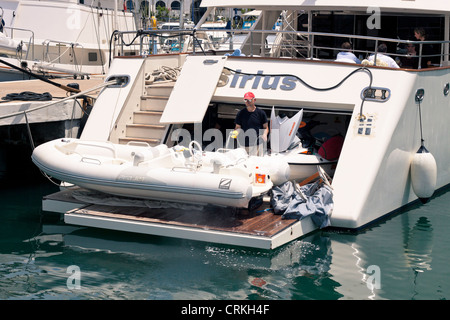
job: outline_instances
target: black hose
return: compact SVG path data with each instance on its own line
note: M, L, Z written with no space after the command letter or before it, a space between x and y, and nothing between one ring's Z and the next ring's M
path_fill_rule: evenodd
M356 73L363 71L368 73L370 78L370 82L368 88L370 90L372 86L373 79L373 75L369 69L365 67L361 67L356 69L351 72L346 76L339 82L337 84L330 87L321 88L315 87L309 84L301 78L295 75L291 74L269 74L257 73L259 74L252 73L248 73L239 71L226 67L223 68L232 72L245 75L260 76L266 76L275 77L273 76L293 77L300 81L304 85L308 88L317 91L329 91L337 88L343 84L346 80ZM360 117L362 117L363 105L365 101L366 97L364 94L360 108Z

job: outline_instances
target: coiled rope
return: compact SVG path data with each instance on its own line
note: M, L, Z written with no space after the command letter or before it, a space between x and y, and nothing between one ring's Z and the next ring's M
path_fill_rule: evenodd
M26 101L49 101L53 99L52 95L48 92L42 93L42 94L29 91L23 91L25 92L17 93L11 93L1 98L2 100L9 101L17 100Z
M167 66L163 66L156 70L155 70L150 74L146 73L145 78L146 84L151 84L155 82L162 81L176 81L181 71L181 67L177 67L173 68Z
M44 105L38 106L34 108L22 111L20 111L1 116L0 115L0 120L5 118L17 116L22 114L31 112L52 106L59 103L72 99L78 98L78 97L86 95L86 93L92 92L107 86L110 85L116 84L117 82L116 80L112 80L101 84L97 86L78 93L62 99Z

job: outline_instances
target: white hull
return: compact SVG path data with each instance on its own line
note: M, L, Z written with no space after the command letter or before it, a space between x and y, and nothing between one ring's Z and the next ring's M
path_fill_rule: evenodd
M365 1L359 6L349 6L348 1L302 1L285 0L269 5L253 1L217 0L204 0L201 4L209 8L205 17L216 7L262 9L262 14L245 43L239 47L242 56L208 56L181 54L129 59L116 58L108 77L127 76L127 85L107 88L100 95L81 136L82 140L110 141L116 144L138 141L173 146L188 139L206 143L213 140L206 129L219 127L233 130L236 112L244 106L242 99L245 93L251 90L257 98L256 105L269 114L273 106L278 115L285 112L289 116L303 109L303 120L320 124L309 132L313 138L307 146L313 150L313 155L304 159L313 160L311 166L284 153L261 158L261 163L268 160L267 169L276 168L278 159L282 159L289 167L289 179L301 180L317 172L317 162L324 164L316 154L318 143L322 146L334 137L341 137L343 141L338 152L332 148L326 151L327 165L332 172L333 208L330 219L332 228L361 229L424 197L432 200L435 190L450 185L450 150L449 146L450 124L450 65L447 53L450 45L450 14L447 3L442 0L436 1L431 4L417 1L413 4L398 0L389 2L378 0L374 2ZM433 25L435 19L441 22L440 34L444 39L434 42L441 50L429 64L422 65L422 58L428 58L419 51L415 55L405 54L407 46L427 46L427 42L406 40L412 36L404 30L410 29L409 18L419 19L428 25ZM398 59L418 58L418 63L402 62L400 68L338 62L336 54L342 50L342 42L353 40L353 52L362 58L385 51L375 45L386 41L389 49L386 54ZM163 67L180 68L180 72L164 96L154 87L146 85L145 76ZM379 8L380 12L400 18L383 20L383 33L374 25L372 29L361 19L368 14L367 7ZM270 51L265 49L264 36L281 15L284 17L283 33L277 36ZM421 160L415 156L423 141L433 160L417 169L415 162ZM332 29L323 32L325 18L330 19L334 26L347 25L353 18L356 34L346 34L348 27ZM174 132L181 128L189 132L181 138ZM377 21L380 16L374 13L367 22ZM301 172L295 172L297 163L302 163ZM182 199L180 194L172 193L174 199ZM393 33L387 38L381 38L387 31ZM308 142L308 132L301 138ZM223 135L212 136L220 141ZM251 164L254 158L250 157L246 163ZM142 120L145 113L149 118Z
M334 207L331 219L333 226L354 229L360 228L418 199L412 188L410 172L411 161L420 144L418 105L414 98L417 88L423 88L426 93L422 106L422 121L425 144L436 160L437 170L436 190L450 184L450 150L442 140L449 136L448 127L450 120L447 112L449 101L442 91L450 72L448 68L432 69L420 72L408 70L372 68L373 86L390 90L391 94L387 99L379 101L366 101L363 107L364 121L360 121L361 92L368 86L370 78L363 69L351 77L340 87L325 93L318 92L291 81L290 91L280 89L283 79L279 79L279 86L271 90L264 89L261 84L253 91L258 98L257 104L271 106L275 104L283 108L292 108L299 105L306 109L313 109L329 114L328 121L334 126L345 125L341 131L345 139L335 170L332 183L334 194ZM300 75L306 81L324 87L335 85L359 66L317 61L258 59L238 57L225 59L224 66L230 69L256 73L260 70L267 74ZM205 103L226 102L234 106L241 101L243 94L251 88L255 81L248 81L241 87L244 76L228 75L224 85L213 87L211 92L206 92L204 87L194 88L185 84L199 82L198 73L187 73L185 78L182 71L163 113L169 119L164 123L170 123L173 116L181 120L194 112L199 106L200 96L210 94ZM107 89L101 97L82 134L81 139L117 139L120 132L125 130L118 110L113 114L110 107L118 99L125 99L123 90ZM115 66L121 74L130 63L129 59L115 59ZM134 63L151 66L163 58L155 56ZM196 70L196 67L185 65L198 62L187 57L183 70ZM108 123L117 123L117 128L105 128L105 117ZM201 122L205 111L192 121ZM139 83L139 73L135 74L135 82ZM173 61L179 61L180 57L174 56ZM338 117L347 114L347 120ZM321 75L328 75L327 80ZM315 167L310 173L316 172ZM200 60L198 65L204 65Z
M106 65L89 66L83 65L84 66L64 63L47 63L28 60L22 60L20 61L14 58L1 58L5 61L19 68L23 68L23 64L27 66L26 70L31 72L40 76L45 76L49 78L61 78L88 79L94 76L103 76L108 69ZM7 81L20 80L35 79L35 78L19 70L0 63L0 81Z
M0 33L0 53L8 55L1 57L20 67L24 64L33 72L54 77L84 77L88 75L107 74L109 65L109 44L112 33L117 29L128 31L137 29L133 15L129 12L114 11L114 2L102 3L103 7L99 8L64 0L56 1L34 1L20 0L6 1L0 0L4 23L3 33ZM6 80L28 79L17 71L0 64L0 79ZM128 41L132 39L132 35L126 35L124 40ZM16 49L21 44L21 50ZM134 47L128 51L135 51ZM112 53L111 58L116 54Z
M289 179L294 180L299 183L318 173L318 169L317 166L321 166L329 176L333 176L336 167L337 161L329 161L316 154L302 154L302 152L306 152L306 149L299 147L289 151L268 156L258 157L253 157L259 161L270 163L273 167L280 163L286 162L289 166L289 173L290 171Z

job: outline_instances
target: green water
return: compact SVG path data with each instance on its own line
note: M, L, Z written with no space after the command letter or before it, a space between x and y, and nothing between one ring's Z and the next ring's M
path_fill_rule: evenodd
M448 245L450 238L450 192L444 190L437 193L429 203L414 206L357 234L324 230L302 239L294 241L274 251L267 251L208 243L64 225L58 215L41 211L41 197L58 189L43 178L32 183L23 178L12 183L3 181L0 190L1 221L0 226L0 299L44 299L90 299L107 300L111 299L194 300L338 300L383 300L437 300L450 298L450 256ZM78 282L71 278L73 265L80 271L76 275Z

